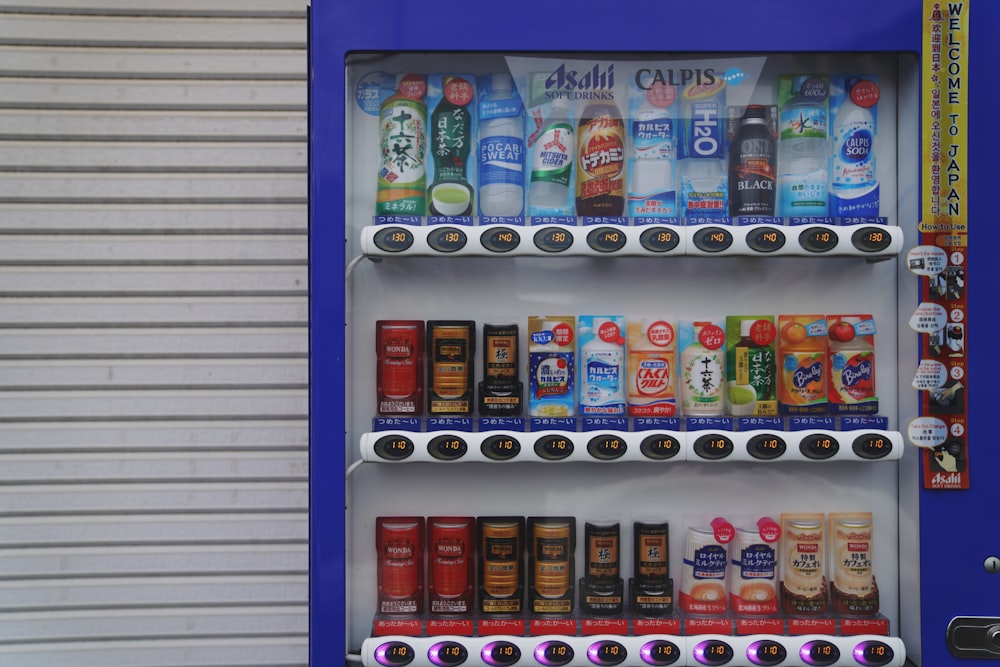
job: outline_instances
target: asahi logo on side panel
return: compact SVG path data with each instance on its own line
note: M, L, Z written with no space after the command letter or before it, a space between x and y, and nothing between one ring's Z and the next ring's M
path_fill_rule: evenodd
M614 100L614 63L605 67L596 64L589 69L569 69L564 62L556 68L545 80L545 94L547 98L564 98L584 100L597 99Z

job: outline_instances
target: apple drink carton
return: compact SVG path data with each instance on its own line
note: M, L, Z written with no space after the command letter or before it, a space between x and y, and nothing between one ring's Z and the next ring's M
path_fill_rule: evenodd
M686 219L718 219L728 215L728 198L725 139L726 99L726 82L720 77L689 84L681 90L680 140L677 145L678 168L680 173L680 215Z
M776 329L773 315L754 316L727 316L726 321L726 344L727 352L726 369L727 385L725 395L728 414L735 416L774 416L778 415L777 402L777 372L775 358Z
M830 77L830 103L832 150L830 173L829 207L830 215L844 217L851 216L878 217L880 200L876 166L877 126L877 104L881 93L876 78L868 75Z
M529 393L529 414L533 417L570 417L576 414L575 372L576 366L575 316L530 316L528 321Z
M824 315L779 315L778 322L778 405L780 414L792 416L827 414L827 392L828 360L827 355L827 322Z
M854 314L850 315L828 315L826 320L829 340L829 369L828 392L831 412L835 414L875 414L878 410L878 400L875 387L875 362L874 349L875 323L871 314Z
M630 318L627 324L628 378L627 401L629 415L633 417L670 417L676 414L676 384L674 380L676 361L676 334L670 318Z
M427 79L427 107L430 117L428 127L427 194L428 216L471 216L475 210L474 200L475 166L474 142L477 135L475 106L476 94L476 78L471 75L430 75Z
M725 379L725 330L719 323L707 320L681 322L678 331L678 349L680 353L679 370L679 391L683 416L722 416L724 412L723 390Z
M629 87L629 130L630 148L628 164L628 215L634 217L649 217L660 218L677 216L675 176L676 148L675 139L676 87L661 81L645 83L640 79Z

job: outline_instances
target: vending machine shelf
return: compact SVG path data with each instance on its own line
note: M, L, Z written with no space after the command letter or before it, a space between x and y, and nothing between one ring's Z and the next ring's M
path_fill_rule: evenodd
M381 216L361 231L362 254L369 257L414 256L544 257L557 256L625 257L644 256L833 257L856 257L871 260L887 259L899 254L904 244L901 227L886 224L886 218L860 219L763 218L750 221L712 220L682 226L678 219L606 218L545 217L532 219L527 227L521 218L498 223L489 218L427 218L408 216Z
M361 458L367 462L391 463L412 462L518 462L539 463L564 461L587 462L677 462L692 461L715 462L871 462L900 460L903 453L903 437L899 431L873 430L840 431L827 429L782 430L764 429L729 431L709 429L681 431L677 430L651 429L642 431L598 430L583 432L560 430L519 431L511 430L467 431L450 430L428 431L385 430L363 433L360 440Z
M445 667L563 667L567 665L609 667L625 664L646 665L653 667L721 667L728 665L803 667L902 667L906 660L906 650L900 638L873 634L843 635L806 634L792 636L765 634L742 635L704 634L685 636L662 634L623 636L611 634L586 636L548 635L528 637L511 635L496 635L472 637L447 635L428 637L393 636L373 637L363 641L361 660L365 667Z

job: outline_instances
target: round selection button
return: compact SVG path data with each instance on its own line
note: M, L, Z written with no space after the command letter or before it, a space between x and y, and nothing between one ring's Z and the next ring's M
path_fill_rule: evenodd
M519 647L515 644L511 642L502 640L488 642L481 651L481 657L484 662L492 667L509 667L517 663L521 658L521 652Z
M697 644L693 651L693 657L698 663L707 667L720 667L729 663L733 660L735 654L733 648L727 643L721 640L705 640Z
M396 434L384 436L375 441L374 452L381 458L390 461L398 461L403 460L411 456L415 450L415 443L409 438L401 435Z
M627 443L620 436L608 434L603 434L591 438L587 446L587 451L593 458L604 461L608 461L618 459L626 453L627 449Z
M534 449L536 455L543 459L555 461L564 459L572 455L574 449L574 445L571 439L560 435L551 435L541 437L535 442Z
M415 652L412 646L403 642L392 641L380 645L375 649L374 656L376 662L385 667L403 667L413 661L415 657Z
M545 667L561 667L568 664L574 660L574 652L571 646L565 642L557 640L550 640L541 643L534 649L534 656L537 662Z
M805 663L813 667L828 667L837 663L840 659L840 649L833 643L826 640L811 640L802 645L799 652L800 659Z
M428 444L428 452L433 458L444 461L453 461L461 458L468 452L468 446L466 442L463 438L453 435L452 434L435 436Z
M592 644L588 647L587 656L591 663L600 667L613 667L620 664L626 660L627 656L627 652L625 646L616 641L610 640L602 640Z
M544 227L535 233L533 239L535 246L542 251L552 253L559 253L568 250L574 242L574 238L571 232L564 228L558 227Z
M491 460L504 461L510 460L518 456L521 450L521 443L515 438L508 435L496 435L487 437L482 443L481 448L482 454Z
M654 667L667 667L676 663L681 658L681 652L678 646L672 642L660 639L647 642L640 648L640 657L643 662Z
M680 444L677 438L667 434L659 433L655 433L644 438L640 444L640 452L647 458L654 460L667 460L677 455L680 451Z
M746 655L748 660L754 665L762 667L773 667L782 663L787 657L787 651L783 645L773 640L760 640L752 643L748 646Z
M768 433L763 433L752 436L747 442L747 451L752 458L759 460L773 460L779 458L786 453L787 447L785 440L777 435Z
M890 645L884 642L876 640L866 640L856 645L853 650L853 656L856 662L865 667L883 667L891 663L895 658L894 652Z
M428 658L431 663L440 667L456 667L464 663L468 658L468 651L463 645L453 641L444 641L433 644L428 651Z
M589 247L596 252L605 253L611 253L616 252L625 246L627 239L626 233L624 229L613 227L601 226L594 229L587 234L586 240Z
M466 232L456 227L445 226L431 230L427 238L428 245L433 249L442 253L452 253L464 248L468 240Z
M695 453L704 460L721 460L728 457L733 453L735 446L732 440L728 437L722 434L716 433L701 435L695 441L692 448Z
M666 226L651 226L643 231L640 235L639 241L641 246L648 251L656 253L663 253L671 251L677 248L680 242L680 237L676 230Z
M799 448L802 455L811 460L826 460L835 456L839 451L839 442L834 438L828 435L822 434L813 434L802 439Z
M488 251L500 254L509 252L517 248L520 243L521 239L519 234L514 228L498 228L490 229L483 232L480 238L481 245Z
M378 229L373 238L373 243L384 252L395 253L403 252L411 247L414 242L414 236L412 232L404 227L394 226Z
M883 434L873 433L866 433L855 438L852 444L852 451L860 458L870 460L876 460L884 458L892 452L893 446L891 440Z

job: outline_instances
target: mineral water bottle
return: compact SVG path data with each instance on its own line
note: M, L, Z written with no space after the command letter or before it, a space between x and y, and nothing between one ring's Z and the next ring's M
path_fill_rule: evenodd
M779 115L778 170L778 196L779 216L823 216L827 214L828 184L828 114L827 110L828 84L825 78L817 76L797 76L793 81L790 99L782 105Z
M533 208L565 209L570 203L569 194L571 186L572 169L576 151L576 143L572 121L569 117L570 103L566 98L557 98L552 101L549 117L546 121L544 130L534 145L533 160L529 190L529 203Z
M480 102L479 203L481 216L519 216L523 214L525 157L523 107L521 100L513 88L511 76L505 72L490 76L491 91Z

